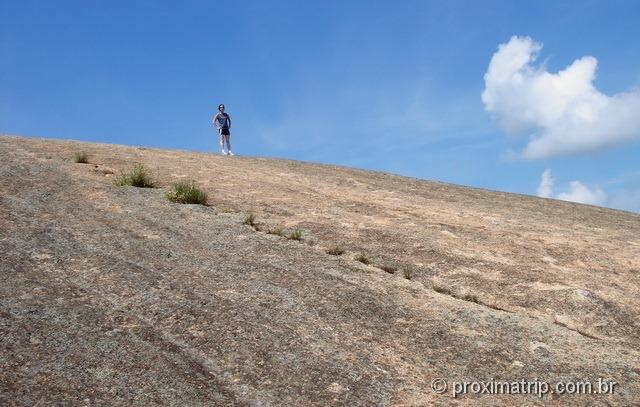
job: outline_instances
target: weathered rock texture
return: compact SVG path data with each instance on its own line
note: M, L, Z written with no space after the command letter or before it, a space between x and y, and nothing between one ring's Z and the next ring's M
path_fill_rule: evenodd
M3 136L0 140L0 405L275 405L290 406L313 405L639 405L640 401L640 215L572 203L482 190L359 170L281 160ZM463 395L452 398L453 381L527 380L568 381L610 379L618 382L614 395ZM209 193L209 206L173 204L163 197L167 187L175 180L194 180ZM147 189L114 186L114 177L138 161L151 170L161 188ZM263 232L278 225L304 230L303 243ZM449 391L439 395L430 390L434 377L449 380ZM248 211L256 214L259 232L241 222ZM90 164L74 164L75 152L87 151ZM335 245L347 251L339 257L324 252ZM372 261L369 266L354 259L362 253Z

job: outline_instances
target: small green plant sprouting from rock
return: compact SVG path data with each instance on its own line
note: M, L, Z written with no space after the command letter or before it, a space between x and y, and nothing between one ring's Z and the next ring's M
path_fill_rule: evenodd
M255 214L251 213L247 214L246 214L243 220L243 224L248 225L255 228L256 224L256 218Z
M172 184L171 188L166 194L167 199L173 202L187 204L194 204L207 205L207 196L206 192L197 187L193 181L189 182L180 181Z
M282 225L278 225L268 230L267 233L279 236L284 236L284 228Z
M303 233L302 230L298 229L294 229L288 236L288 239L292 240L301 241L303 237Z
M339 246L333 246L326 250L326 253L331 255L338 256L339 256L345 253L345 251Z
M142 164L135 164L133 168L129 172L123 173L116 179L116 185L121 186L131 186L143 188L151 188L155 187L155 183L151 178L146 169Z
M356 260L366 265L370 265L371 264L371 260L365 255L363 254L359 254L356 258Z
M74 159L75 163L81 163L85 164L88 163L88 156L86 152L82 151L76 153Z

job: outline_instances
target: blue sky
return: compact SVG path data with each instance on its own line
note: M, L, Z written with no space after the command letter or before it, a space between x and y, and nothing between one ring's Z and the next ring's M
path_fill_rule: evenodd
M366 1L180 1L0 1L0 129L3 133L217 152L217 141L208 123L219 102L225 103L234 120L232 141L236 154L277 157L351 166L504 191L557 197L640 212L640 131L634 118L640 93L640 1L410 1L388 2ZM591 82L569 89L571 106L588 99L596 106L605 95L615 102L589 116L602 130L585 149L570 145L567 151L554 147L563 143L563 131L574 131L579 138L586 127L567 127L584 109L573 110L552 119L542 114L524 119L517 113L547 106L566 93L536 85L588 55L597 59L597 70ZM484 78L499 46L536 50L539 58L491 88ZM530 140L544 137L546 153L536 156L524 156ZM526 121L524 134L512 134L503 122ZM516 78L529 71L531 88L522 88ZM552 181L552 190L540 191L544 171ZM630 111L613 123L606 120L613 112ZM487 90L492 103L480 96Z

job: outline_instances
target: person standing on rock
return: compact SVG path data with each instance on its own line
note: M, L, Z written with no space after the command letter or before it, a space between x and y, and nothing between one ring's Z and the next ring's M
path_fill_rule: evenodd
M213 124L217 130L219 134L220 138L220 147L222 151L222 155L226 155L233 156L231 149L230 138L231 118L229 114L225 112L225 107L223 103L218 106L218 113L214 116L213 120ZM225 152L225 144L227 149L227 152Z

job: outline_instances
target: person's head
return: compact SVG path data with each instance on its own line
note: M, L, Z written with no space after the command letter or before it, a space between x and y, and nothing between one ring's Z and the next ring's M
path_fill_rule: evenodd
M218 109L221 113L222 112L226 109L225 108L224 104L220 104L218 107Z

